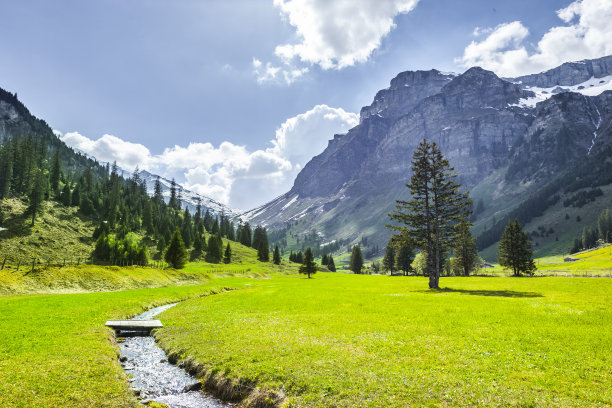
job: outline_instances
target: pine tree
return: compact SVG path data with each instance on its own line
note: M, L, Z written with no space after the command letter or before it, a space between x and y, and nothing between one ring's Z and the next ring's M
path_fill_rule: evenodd
M42 214L44 209L44 198L48 190L48 182L46 176L40 169L36 169L35 172L32 188L28 196L29 203L25 213L32 217L31 226L34 226L35 220L37 215Z
M175 181L173 177L171 183L169 204L168 202L169 207L175 209L179 210L179 206L177 194L177 186Z
M326 266L327 266L328 262L328 258L327 254L324 253L322 256L321 261L321 265Z
M312 251L310 247L308 247L305 252L303 262L299 269L299 274L307 274L310 279L311 275L316 273L317 271L316 263L314 261L314 257Z
M328 260L327 268L332 272L335 272L336 270L335 264L333 259L331 255L329 255Z
M71 206L79 206L80 202L80 187L78 183L73 190L71 196Z
M470 272L476 267L476 263L478 258L478 254L475 241L470 230L471 223L462 222L456 225L456 231L457 231L454 243L453 250L454 256L452 264L454 269L460 270L463 276L469 276Z
M259 242L257 250L258 252L258 259L263 262L268 262L269 260L269 246L268 242L267 235L265 228L261 228L260 231Z
M4 146L0 146L0 199L7 198L9 195L11 188L11 181L13 177L13 158L12 143L9 141L7 141Z
M276 244L274 251L273 258L273 263L277 265L280 265L281 261L280 250L279 252L279 248Z
M164 203L163 196L163 191L159 175L155 180L154 185L154 193L153 198L155 202L159 205L163 204Z
M228 241L226 248L224 256L224 263L229 264L231 261L231 255L232 257L231 251L230 244Z
M383 258L383 269L390 272L392 275L395 270L395 248L393 243L390 239L386 247L385 254Z
M351 257L350 262L350 269L356 274L362 273L361 272L363 265L363 258L361 249L358 245L354 245L352 249Z
M144 205L142 223L142 228L145 229L148 234L153 234L154 232L153 222L152 205L151 200L147 200Z
M164 255L164 258L169 265L175 269L180 269L184 268L187 261L187 252L185 249L185 244L181 235L181 233L178 229L175 229L169 244Z
M395 265L398 270L403 271L405 276L412 270L411 265L414 259L414 253L412 249L408 245L404 244L399 247L396 252L395 259Z
M166 249L164 257L165 261L172 267L176 269L182 269L185 265L187 261L187 253L182 237L178 228L176 228L174 232Z
M498 251L498 261L500 265L513 270L513 276L520 276L522 273L531 274L536 270L531 247L527 234L523 232L522 228L517 219L513 221L509 221L500 239Z
M54 194L58 195L59 191L59 183L61 175L61 169L60 156L59 147L55 152L53 158L51 169L49 176L49 181L50 187Z
M467 192L463 193L458 192L460 185L455 182L456 174L452 173L453 169L444 157L435 142L431 143L423 140L419 145L413 156L412 166L413 174L407 187L410 189L411 197L409 201L397 200L396 209L388 216L400 225L387 225L398 233L393 238L399 243L405 242L427 253L430 288L439 288L439 280L444 261L445 252L450 248L455 234L454 226L458 223L469 219L471 204Z
M213 263L218 263L222 260L223 250L222 243L219 235L214 235L209 238L207 246L206 256L205 258L206 262Z
M71 204L71 196L70 183L66 183L63 188L60 197L61 201L64 206L70 206Z

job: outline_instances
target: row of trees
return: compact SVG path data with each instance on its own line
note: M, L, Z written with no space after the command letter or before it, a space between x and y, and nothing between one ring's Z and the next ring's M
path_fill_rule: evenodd
M575 239L569 253L575 253L580 251L597 247L601 243L612 242L612 208L607 208L600 213L597 220L597 224L594 226L586 226L584 227L581 235Z

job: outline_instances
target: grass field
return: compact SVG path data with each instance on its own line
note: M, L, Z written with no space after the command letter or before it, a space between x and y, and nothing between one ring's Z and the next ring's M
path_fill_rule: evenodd
M570 255L561 255L542 257L535 260L537 268L535 276L575 276L590 277L594 276L607 277L612 277L612 244L604 247L592 250L584 251L570 256L579 259L576 261L568 262L564 262L564 259ZM509 270L505 270L498 265L492 268L481 269L478 273L496 276L502 276L510 274Z
M113 345L111 331L103 326L106 319L123 318L136 314L149 307L215 291L219 282L201 286L192 286L99 293L0 297L0 407L138 407L128 384L127 379L117 360L117 348Z
M156 333L163 347L207 378L206 385L224 393L228 388L258 388L271 399L278 400L284 394L283 406L345 407L464 406L506 406L537 407L612 406L612 333L612 281L607 279L563 278L442 278L443 291L429 291L424 278L400 278L335 274L317 274L314 280L292 275L253 282L249 288L212 297L189 300L162 314L166 327Z

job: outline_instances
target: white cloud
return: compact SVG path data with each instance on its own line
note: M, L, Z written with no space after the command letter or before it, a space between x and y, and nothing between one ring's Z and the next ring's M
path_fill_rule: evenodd
M503 76L518 76L550 69L565 62L599 57L612 54L612 7L612 0L577 0L565 8L557 11L557 15L566 24L553 27L546 32L531 52L526 47L524 42L529 33L527 28L518 21L499 25L490 32L477 28L474 32L475 36L485 32L488 36L483 41L474 41L465 48L463 56L456 61L467 67L478 66L492 70Z
M396 15L409 12L416 7L419 0L274 0L274 5L280 9L281 14L295 28L300 39L299 43L278 45L274 53L286 61L297 57L304 62L320 65L323 69L342 68L367 61L374 50L380 47L382 39L395 27L393 20Z
M269 148L249 152L245 147L223 141L217 148L210 143L191 143L185 147L177 145L167 148L160 155L152 155L146 147L140 144L128 142L111 135L104 135L95 141L76 132L56 133L67 144L101 160L111 162L116 160L120 167L130 171L137 166L169 178L173 177L186 188L208 196L233 207L246 209L255 207L289 190L297 173L313 156L322 152L333 134L345 132L358 123L358 115L324 105L317 105L313 109L288 119L278 128Z
M315 64L324 69L340 69L367 61L375 50L381 46L382 39L395 27L394 18L399 14L407 13L415 8L419 0L274 0L274 4L280 11L281 17L296 29L297 41L291 43L278 45L275 49L275 54L278 59L277 63L268 62L264 63L255 57L252 62L253 69L259 83L291 84L310 71L304 64Z

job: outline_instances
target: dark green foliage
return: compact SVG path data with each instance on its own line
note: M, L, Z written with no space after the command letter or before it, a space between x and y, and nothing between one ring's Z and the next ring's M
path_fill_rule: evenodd
M603 241L608 243L612 242L612 208L609 208L602 211L598 218L597 225L599 235L599 239Z
M453 250L454 257L453 260L453 269L460 270L463 276L468 276L475 267L478 257L475 241L470 230L471 223L463 222L456 225L456 236L454 241Z
M229 264L231 261L231 256L232 256L230 244L228 241L224 255L224 263Z
M48 183L46 175L38 168L34 172L32 189L28 197L28 206L25 214L31 216L31 224L33 227L37 215L41 214L44 210L44 200L48 190Z
M565 207L573 206L572 207L582 208L586 204L590 202L594 201L599 197L603 195L603 191L599 188L592 188L592 189L579 192L564 200L562 205Z
M591 227L585 227L583 228L582 237L582 246L584 249L588 249L593 248L596 246L598 237L597 231L595 228Z
M178 228L174 232L167 247L165 251L164 258L167 263L172 267L176 269L182 269L185 265L187 261L187 253L182 237Z
M269 247L266 229L260 226L257 226L254 232L253 237L253 247L257 249L258 259L263 262L269 262Z
M361 249L358 245L354 245L352 249L351 255L350 264L349 268L355 273L357 274L361 273L361 271L363 267L363 263L364 263Z
M332 256L330 254L328 257L328 262L327 267L331 272L335 272L336 270L335 263Z
M70 184L66 183L64 186L60 195L60 199L63 205L66 206L70 206L72 201L71 198L71 193Z
M308 247L305 252L303 262L299 269L299 273L308 275L309 279L313 273L314 275L317 271L316 263L314 261L314 257L312 251L310 247Z
M412 248L405 244L399 247L396 252L395 257L395 266L397 270L404 272L404 275L407 275L412 269L411 265L413 261L415 256L414 252Z
M115 265L147 265L149 257L147 248L145 244L139 241L138 237L133 233L128 233L124 238L120 239L114 234L101 234L96 241L93 253L92 254L95 259L99 261L105 261Z
M395 270L395 247L393 244L392 240L389 240L385 250L385 254L383 258L382 266L383 270L388 271L392 274Z
M303 263L304 257L303 253L301 251L296 253L291 252L289 258L290 261L296 263Z
M533 254L530 241L527 234L523 232L522 227L516 218L514 221L509 222L499 242L498 261L500 265L513 271L513 276L521 276L521 274L533 274L536 268L533 258Z
M280 252L278 245L276 245L274 250L273 259L273 263L277 265L280 265L281 261L281 257Z
M220 235L214 235L209 238L207 246L206 256L205 258L206 262L213 263L219 263L223 256L223 244Z
M57 195L59 192L59 183L61 175L60 153L58 148L53 156L52 164L51 169L49 176L49 182L51 190Z
M77 184L73 190L71 196L71 201L70 205L75 207L80 205L80 199L81 201L80 194L80 188L78 184Z
M439 288L439 279L444 263L445 254L450 248L455 235L455 225L468 219L471 213L471 203L467 192L459 192L460 185L455 181L457 177L447 159L443 156L435 142L430 143L423 139L414 153L412 163L413 174L407 187L410 189L411 197L409 201L397 200L396 210L388 216L400 225L387 225L397 233L393 238L395 242L415 247L428 254L429 288Z

